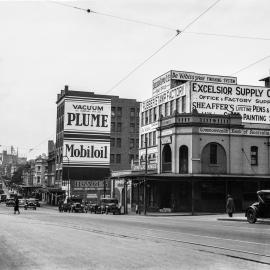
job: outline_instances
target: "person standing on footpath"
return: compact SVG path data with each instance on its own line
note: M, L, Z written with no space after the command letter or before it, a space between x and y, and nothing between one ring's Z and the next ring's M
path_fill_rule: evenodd
M235 210L234 200L233 199L231 195L227 195L226 209L226 213L227 212L229 217L232 217Z
M17 211L19 215L20 214L19 207L19 200L17 196L15 197L14 212L15 215Z

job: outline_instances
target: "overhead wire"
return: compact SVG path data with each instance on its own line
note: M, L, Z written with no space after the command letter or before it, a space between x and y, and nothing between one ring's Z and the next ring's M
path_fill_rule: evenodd
M178 35L182 33L198 20L200 18L205 14L219 2L222 0L217 0L212 4L205 10L184 27L182 31L181 31L177 29L176 31L176 35L174 36L170 39L157 50L151 55L138 65L112 87L107 91L104 93L107 94L113 90L124 81L129 77L137 70L141 67L147 62L154 56L163 49L171 43Z
M268 58L270 58L270 55L266 56L246 66L231 74L231 76L235 75L255 65L258 64L258 63L263 61L267 59Z

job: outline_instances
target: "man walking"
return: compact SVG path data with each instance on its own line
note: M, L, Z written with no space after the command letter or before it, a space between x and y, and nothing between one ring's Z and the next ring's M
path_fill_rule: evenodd
M19 200L17 196L15 197L14 212L15 215L17 211L19 215L20 214L19 207Z
M231 195L227 195L226 209L226 213L227 212L229 217L232 217L233 215L233 211L234 213L235 209L234 201Z

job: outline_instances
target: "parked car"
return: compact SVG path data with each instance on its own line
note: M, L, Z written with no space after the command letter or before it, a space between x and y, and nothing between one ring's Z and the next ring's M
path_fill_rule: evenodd
M13 207L15 204L15 200L13 199L6 199L6 206L9 207Z
M24 206L26 203L26 199L19 199L19 206Z
M39 207L40 207L40 204L39 199L35 198L29 198L29 200L32 200L36 202L36 206Z
M86 207L88 212L93 213L97 213L98 209L98 203L88 203Z
M247 221L250 223L254 223L256 222L258 218L270 218L270 190L261 190L257 192L258 200L259 201L252 204L252 205L248 207L245 213L246 218L247 216Z
M82 203L78 202L74 202L76 203L72 203L71 208L71 210L72 212L83 213L87 212L87 208L86 210L85 207Z
M26 199L26 204L25 202L24 209L26 210L30 208L31 209L36 210L37 205L36 204L36 200L34 199Z
M120 214L120 208L118 204L118 200L115 198L102 198L100 204L100 212L103 213L109 214L110 213L116 214Z

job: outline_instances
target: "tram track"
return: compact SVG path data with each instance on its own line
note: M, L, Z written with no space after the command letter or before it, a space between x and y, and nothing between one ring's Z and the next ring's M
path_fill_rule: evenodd
M130 240L147 241L151 241L162 244L163 243L171 243L171 244L179 247L183 247L183 245L192 246L196 248L194 249L200 252L210 253L222 256L224 256L236 259L243 260L270 266L270 254L265 254L257 252L250 251L243 249L236 248L232 248L216 244L216 245L195 241L167 237L160 235L153 235L153 231L155 233L160 233L160 230L151 229L147 228L140 228L145 232L143 233L136 233L128 231L122 232L114 232L106 230L104 226L100 225L99 228L104 227L103 229L99 229L88 226L97 226L97 224L87 224L87 226L81 226L81 225L68 222L62 222L61 224L53 222L41 221L34 218L30 218L31 224L47 226L53 226L61 228L71 229L75 231L80 231L88 233L91 233L102 236L106 236L120 238ZM269 244L259 243L254 242L250 244L266 246L268 251ZM174 236L181 237L181 232L180 232ZM152 234L145 233L151 231ZM220 238L220 240L225 240L227 239ZM21 223L26 223L22 221L18 221ZM199 238L201 235L195 235ZM243 243L246 241L239 241ZM163 233L167 233L164 230Z

